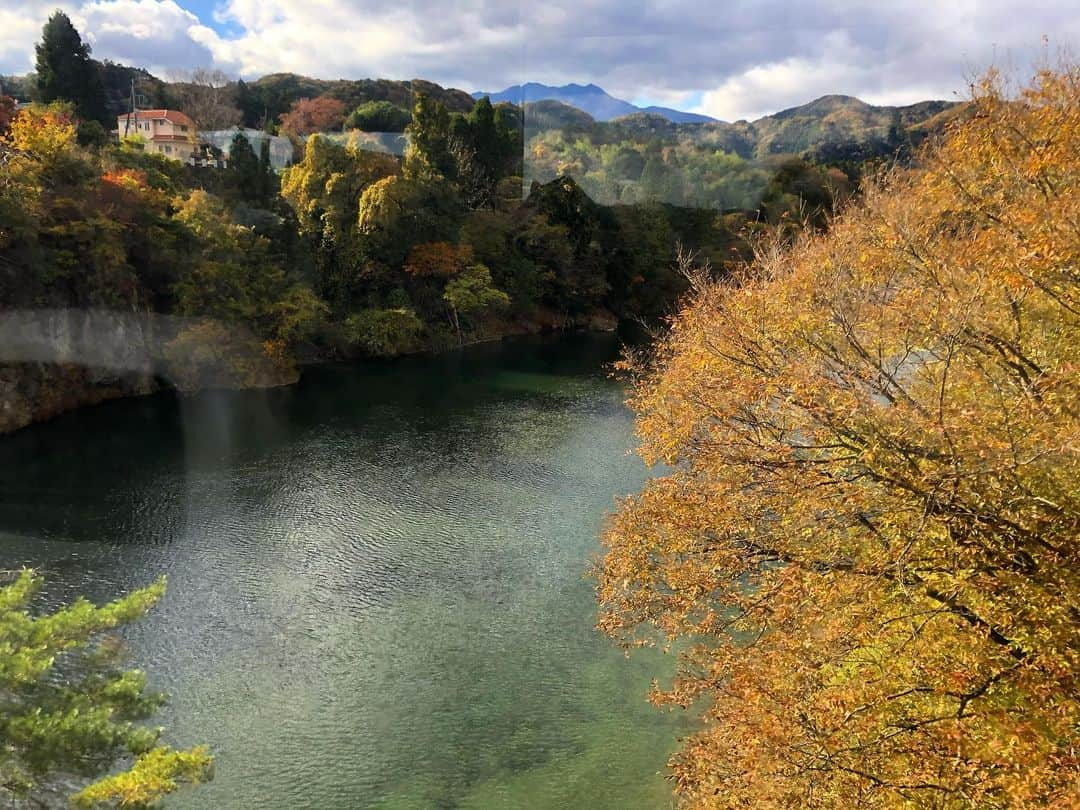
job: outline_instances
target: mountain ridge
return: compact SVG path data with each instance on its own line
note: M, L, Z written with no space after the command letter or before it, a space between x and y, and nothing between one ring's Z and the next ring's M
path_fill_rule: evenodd
M645 113L659 115L674 123L705 123L717 121L712 117L659 106L640 107L611 95L597 85L572 83L558 87L535 82L528 82L524 84L513 85L497 92L475 92L471 94L475 100L488 96L492 103L507 102L519 105L543 101L558 101L588 113L594 120L603 122L638 113Z
M524 109L525 131L535 133L552 129L584 129L593 125L617 128L634 137L688 138L746 159L759 159L778 154L801 154L824 150L833 153L887 152L911 133L917 142L961 113L965 105L950 101L931 100L903 106L874 106L854 97L833 94L750 121L677 123L656 114L641 111L600 122L575 106L556 100L525 102Z

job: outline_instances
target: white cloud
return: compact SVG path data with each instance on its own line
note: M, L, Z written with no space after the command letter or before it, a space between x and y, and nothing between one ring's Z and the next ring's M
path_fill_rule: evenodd
M22 72L31 68L34 60L34 45L40 37L41 28L55 5L47 0L40 2L27 2L16 5L8 5L7 0L0 0L0 73Z
M905 75L903 61L883 61L881 56L858 45L847 31L837 31L825 36L821 55L814 57L795 57L755 66L727 79L718 87L702 94L701 102L692 111L731 121L742 119L751 120L798 105L828 94L854 95L869 103L884 105L904 105L932 98L952 99L963 83L962 72L947 73L935 81L920 81L913 78L894 83L890 77Z
M907 102L929 97L949 98L972 74L992 61L1013 61L1022 69L1037 51L1041 35L1050 34L1054 44L1080 44L1080 16L1073 11L1074 0L1029 0L1019 14L1015 0L913 0L903 6L845 0L726 0L722 8L698 0L552 0L539 4L492 0L223 0L211 20L199 21L176 0L60 0L93 44L96 57L143 65L158 73L210 64L246 78L283 70L326 78L353 77L422 78L467 89L496 90L519 81L594 82L622 98L650 98L675 107L700 99L699 110L730 120L771 112L829 93L845 93L876 102ZM32 68L33 45L57 0L0 0L0 72L21 72Z
M97 0L81 6L72 16L73 22L90 42L94 52L100 58L107 57L118 62L137 65L159 74L167 74L175 69L210 64L212 53L199 38L205 38L207 30L196 16L182 8L173 0Z

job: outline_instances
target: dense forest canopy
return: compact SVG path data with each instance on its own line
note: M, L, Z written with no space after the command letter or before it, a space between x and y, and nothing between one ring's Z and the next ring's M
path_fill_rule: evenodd
M633 124L580 124L530 137L531 113L417 82L317 82L282 75L249 84L233 83L216 71L194 71L169 84L107 64L89 85L72 78L92 71L89 53L60 11L46 28L36 93L55 99L7 113L3 137L12 155L2 168L0 303L6 307L90 307L174 315L187 319L175 334L157 330L162 345L152 348L163 376L182 388L262 384L295 378L297 359L395 353L459 344L512 331L613 324L620 318L659 318L686 287L673 262L677 242L713 261L719 273L749 250L745 231L777 222L797 231L806 216L814 226L853 186L845 174L790 157L767 165L716 152L709 167L695 169L688 150L640 134ZM204 127L251 120L250 94L272 91L285 101L262 104L262 123L294 138L296 163L280 175L273 171L265 138L255 148L240 131L231 140L227 170L184 165L144 151L138 137L112 142L79 109L110 109L121 78L167 103L177 101ZM710 202L667 194L673 171L713 171L726 178ZM334 138L347 120L366 129L406 130L403 157L369 148L364 133ZM600 156L598 168L532 159L536 153L563 143L572 136ZM598 203L589 186L598 172L609 171L605 184L636 175L644 193ZM45 47L57 36L68 43L62 48Z
M670 469L622 504L605 533L606 554L596 570L602 629L630 644L683 639L680 673L654 693L656 703L697 708L705 720L672 761L679 795L691 807L1073 807L1080 778L1076 749L1080 715L1080 453L1080 275L1080 70L1043 71L1017 98L1006 94L993 74L977 88L971 119L955 123L943 145L923 151L914 170L895 169L820 234L803 233L792 247L764 243L751 265L725 281L691 273L695 291L652 356L631 361L643 456Z

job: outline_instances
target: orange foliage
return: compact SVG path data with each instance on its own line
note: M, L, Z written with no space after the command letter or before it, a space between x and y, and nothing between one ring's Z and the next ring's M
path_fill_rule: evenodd
M289 112L280 116L282 130L298 136L306 136L314 133L338 130L342 127L345 115L345 103L339 100L328 96L320 96L313 99L306 98L297 100L292 106Z
M1080 241L1080 69L1043 73L1018 99L1008 100L992 75L976 93L977 114L924 154L918 171L893 174L833 223L828 235L804 236L792 249L766 248L736 283L694 276L695 291L654 358L627 361L638 377L633 399L645 459L670 469L622 504L605 531L606 553L596 572L602 629L628 644L647 643L656 635L689 640L678 675L656 702L688 706L701 696L705 723L672 761L677 790L688 806L717 808L846 807L1077 807L1080 791Z
M103 173L102 178L103 182L126 189L135 190L144 190L148 188L148 184L147 173L138 170L121 168L119 169L112 169Z
M152 213L163 212L167 205L167 198L163 193L151 187L146 173L138 170L122 168L113 168L103 172L101 178L102 182L94 197L94 203L100 213L116 224L129 226Z
M471 246L467 244L457 245L445 242L422 243L413 248L408 257L404 269L412 275L422 277L438 277L445 278L461 273L472 261L473 255Z
M5 142L16 149L23 151L40 160L51 160L72 148L76 144L77 126L70 105L58 102L48 105L34 104L18 111L12 120L4 137Z

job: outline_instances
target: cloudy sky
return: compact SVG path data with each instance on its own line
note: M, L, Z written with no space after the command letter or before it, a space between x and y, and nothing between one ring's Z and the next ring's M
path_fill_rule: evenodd
M1049 53L1080 49L1080 8L1075 0L912 0L903 3L788 0L531 0L108 0L0 0L0 73L24 73L32 67L33 45L48 14L58 6L68 13L101 58L143 66L164 77L177 70L210 65L249 79L280 70L327 78L423 78L469 90L497 90L520 81L596 83L621 98L703 112L722 119L752 118L834 92L855 95L874 103L906 103L928 98L955 98L970 77L992 62L1023 73L1047 51L1042 38L1049 38Z

